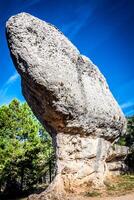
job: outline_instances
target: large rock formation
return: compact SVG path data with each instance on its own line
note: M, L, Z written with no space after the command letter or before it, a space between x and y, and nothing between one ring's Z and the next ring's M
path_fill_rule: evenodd
M55 27L37 18L25 13L21 13L9 19L6 26L7 30L7 38L12 58L16 67L22 78L22 87L23 93L28 103L37 117L48 131L52 137L56 152L57 166L57 175L55 179L45 192L34 198L41 199L65 199L66 192L74 192L83 191L89 184L99 187L103 185L103 181L108 173L108 169L106 161L108 156L108 151L111 145L118 136L125 131L125 118L117 103L111 93L104 77L96 66L86 57L80 54L76 47Z

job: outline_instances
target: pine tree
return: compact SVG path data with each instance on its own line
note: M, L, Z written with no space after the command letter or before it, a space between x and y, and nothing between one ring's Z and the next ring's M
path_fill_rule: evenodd
M53 154L53 150L51 142L51 138L42 126L35 117L32 112L27 103L20 103L18 100L14 99L9 105L5 105L0 107L0 190L12 194L10 193L18 192L31 189L41 178L45 172L46 168L46 164L49 160L52 154Z

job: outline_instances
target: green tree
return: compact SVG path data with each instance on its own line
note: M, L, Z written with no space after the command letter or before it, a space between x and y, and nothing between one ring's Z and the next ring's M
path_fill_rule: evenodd
M130 117L127 119L127 132L128 134L126 136L126 145L129 146L133 146L134 144L134 116Z
M130 170L134 171L134 116L130 117L128 117L127 120L127 132L125 136L121 136L118 142L118 144L123 145L129 146L130 152L128 156L127 157L126 162L130 169Z
M123 145L125 145L131 147L134 145L134 116L130 117L127 117L127 130L126 135L120 137L119 139L118 144Z
M0 185L1 191L4 191L8 193L14 193L22 191L31 189L35 184L37 184L45 172L46 168L46 162L48 162L53 153L53 150L51 142L51 138L35 117L32 112L27 103L20 103L18 100L14 99L9 105L5 105L0 107Z
M126 145L130 147L130 154L128 156L126 161L131 171L134 171L134 116L130 117L126 120L128 120L127 127L127 134L125 138L126 144Z

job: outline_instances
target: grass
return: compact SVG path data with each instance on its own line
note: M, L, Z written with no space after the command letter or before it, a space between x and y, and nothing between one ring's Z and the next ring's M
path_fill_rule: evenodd
M97 191L93 190L95 191L87 192L85 195L85 196L90 197L96 197L101 195L101 193Z
M105 184L106 188L103 190L90 189L89 191L85 193L85 196L90 197L95 197L114 196L118 196L126 194L131 192L134 191L134 175L121 175L119 176L113 177L113 178L106 181Z
M134 175L120 175L122 176L117 176L116 178L112 180L112 183L110 182L105 183L106 187L106 190L107 194L112 195L114 194L117 195L125 194L131 191L134 191Z

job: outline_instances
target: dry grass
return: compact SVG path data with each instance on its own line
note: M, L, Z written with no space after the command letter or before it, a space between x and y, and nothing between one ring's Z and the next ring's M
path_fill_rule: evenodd
M129 193L134 192L134 175L123 175L119 176L113 177L106 181L105 184L106 188L103 190L95 190L91 189L85 193L85 196L88 197L102 197L115 196L119 196Z
M108 182L105 183L106 187L106 191L108 195L121 195L134 191L134 175L123 175L121 176L117 176L117 177L112 179L112 183L111 180L108 184Z

